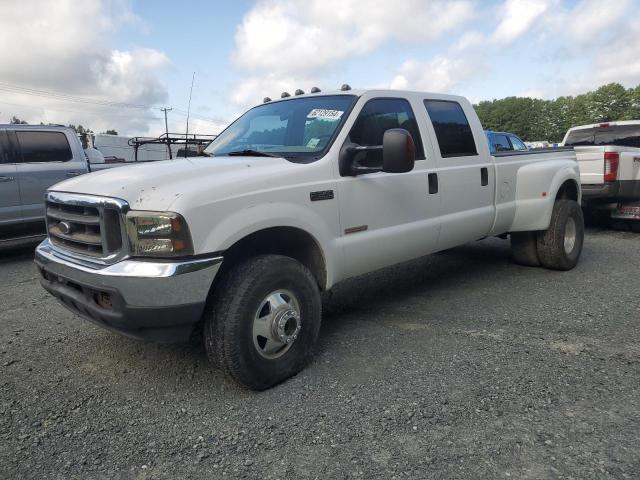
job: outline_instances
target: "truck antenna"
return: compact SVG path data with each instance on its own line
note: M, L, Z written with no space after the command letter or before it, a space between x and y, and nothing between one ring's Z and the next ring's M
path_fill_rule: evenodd
M185 159L187 156L187 152L189 148L189 142L188 138L189 126L190 108L195 76L195 72L194 70L192 77L191 87L190 92L187 113L186 127L185 138L185 155L184 153Z

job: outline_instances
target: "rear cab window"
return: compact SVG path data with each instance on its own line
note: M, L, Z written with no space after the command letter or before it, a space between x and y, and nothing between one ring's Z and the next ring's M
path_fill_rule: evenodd
M458 102L446 100L424 100L424 104L434 128L440 151L442 158L458 157L465 156L478 156L477 149L471 128L467 118L461 106Z
M65 134L61 132L43 131L16 131L15 133L19 143L22 155L22 163L64 162L71 160L73 157L69 143Z
M565 141L565 146L608 146L606 145L639 148L640 148L640 124L626 125L617 125L604 124L593 127L583 128L570 131Z

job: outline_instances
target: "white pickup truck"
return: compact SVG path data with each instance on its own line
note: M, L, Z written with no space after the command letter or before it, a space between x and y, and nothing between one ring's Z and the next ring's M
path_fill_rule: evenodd
M627 224L636 231L640 231L640 120L632 120L577 126L568 130L563 141L563 145L574 147L580 168L583 202L586 208L610 214L615 223Z
M346 86L338 92L286 95L250 109L216 138L206 150L208 157L189 158L94 173L59 183L48 191L46 202L49 238L39 245L35 255L43 286L68 308L98 325L135 337L163 341L186 341L194 331L202 332L210 360L237 381L252 389L266 389L299 372L309 361L321 326L321 292L344 279L486 237L511 235L513 257L520 263L562 270L574 268L582 251L583 233L578 166L572 149L490 154L484 132L471 104L464 97L390 90L353 91Z

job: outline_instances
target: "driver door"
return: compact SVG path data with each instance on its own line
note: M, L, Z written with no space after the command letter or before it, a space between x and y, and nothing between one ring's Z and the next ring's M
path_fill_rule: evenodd
M406 173L390 173L380 172L350 176L341 176L337 184L342 234L341 239L345 256L345 276L353 276L424 255L435 251L439 230L439 216L440 198L437 192L429 193L429 174L435 172L435 160L425 158L422 140L414 112L410 102L403 98L374 98L365 103L350 131L346 142L364 146L382 145L384 132L393 128L403 128L410 132L416 145L416 160L414 169ZM359 151L357 160L360 165L372 167L381 166L382 160L381 151Z

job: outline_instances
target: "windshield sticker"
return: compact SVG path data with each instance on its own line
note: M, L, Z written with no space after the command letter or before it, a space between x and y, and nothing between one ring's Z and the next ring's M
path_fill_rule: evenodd
M327 109L312 109L307 116L307 118L317 118L329 120L339 120L344 112L344 111L333 110Z
M316 148L320 141L320 139L318 138L311 138L307 144L307 147L310 148Z

